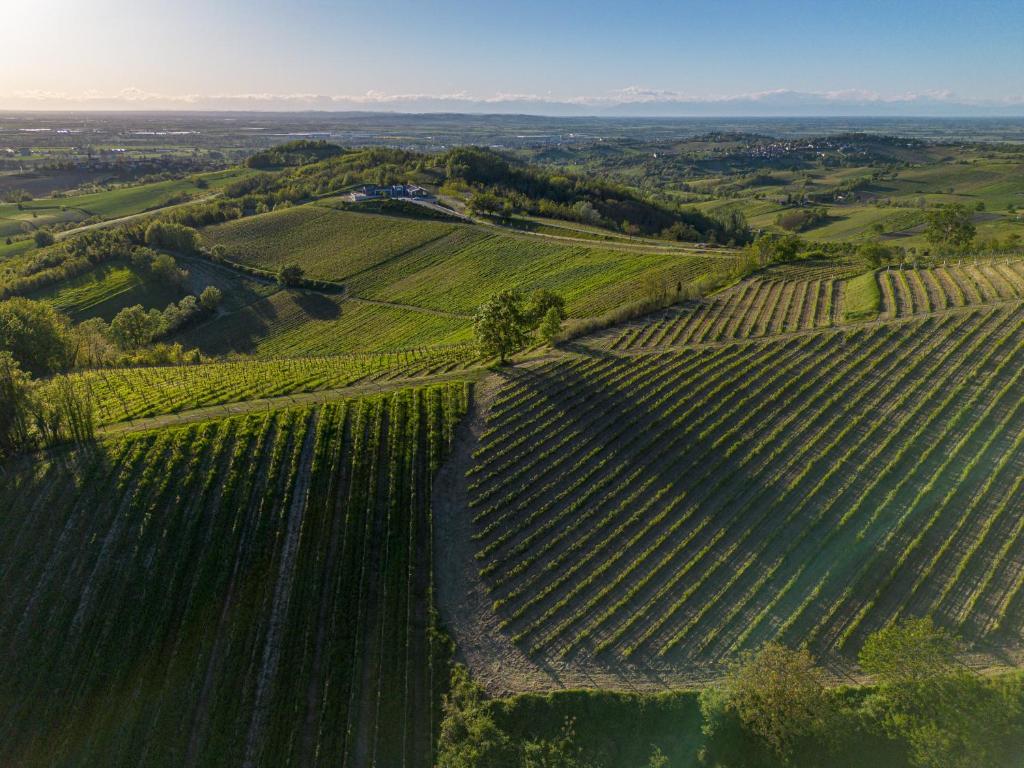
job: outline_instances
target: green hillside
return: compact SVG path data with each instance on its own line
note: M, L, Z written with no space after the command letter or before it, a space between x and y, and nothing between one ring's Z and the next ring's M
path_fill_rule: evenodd
M144 271L130 264L113 262L99 266L94 270L31 295L31 298L46 301L78 322L93 317L100 317L109 321L120 309L137 304L150 308L162 309L170 303L180 299L184 294L184 289L174 286L158 284L154 281L148 281Z
M456 225L396 216L366 214L337 210L324 206L305 205L233 221L205 229L202 237L211 245L224 245L228 259L274 272L287 264L298 264L312 278L342 282L352 276L451 233Z
M119 187L99 192L55 198L41 198L21 203L20 207L14 203L0 204L0 237L15 235L55 224L66 224L94 218L111 219L139 213L161 207L173 199L206 196L249 173L242 168L197 175L206 185L200 188L192 179L182 179Z
M363 214L306 205L247 218L204 229L203 235L208 244L224 246L228 259L272 272L291 262L300 265L309 277L342 283L353 295L469 315L492 293L513 282L526 292L543 287L563 293L573 316L594 316L648 295L651 283L675 286L678 282L689 282L709 273L728 272L734 262L727 253L710 255L673 248L616 250L614 245L585 241L563 241L497 232L492 228L377 214Z
M280 291L267 298L258 300L237 311L186 331L178 339L189 346L195 346L206 354L217 355L235 352L265 357L312 355L333 355L355 352L388 351L467 342L473 337L470 318L346 299L338 296L298 291Z

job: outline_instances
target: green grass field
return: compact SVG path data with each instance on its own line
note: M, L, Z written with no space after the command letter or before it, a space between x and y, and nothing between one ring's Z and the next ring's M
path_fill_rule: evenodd
M844 316L847 321L873 320L878 314L881 308L881 295L875 272L869 272L849 280L844 308Z
M430 484L468 402L466 386L453 384L327 404L315 409L291 409L140 433L10 468L0 489L0 558L5 599L0 609L0 758L3 765L152 766L251 764L430 766L447 650L434 629Z
M181 299L185 293L181 288L158 284L131 264L111 262L99 266L89 272L33 294L29 298L48 302L75 321L81 321L93 317L100 317L109 321L123 308L138 304L147 309L163 309L170 303Z

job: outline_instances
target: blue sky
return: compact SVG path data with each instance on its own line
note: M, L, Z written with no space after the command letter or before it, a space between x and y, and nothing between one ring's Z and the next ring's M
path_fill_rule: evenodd
M706 101L784 91L841 101L921 99L952 102L996 102L1024 106L1024 3L1019 0L926 1L823 0L644 2L542 2L531 0L503 3L424 0L294 1L243 0L38 0L10 4L4 17L25 34L6 36L0 50L0 108L84 102L126 101L211 106L218 100L261 97L268 103L331 103L397 107L420 100L566 102L601 109L614 102Z

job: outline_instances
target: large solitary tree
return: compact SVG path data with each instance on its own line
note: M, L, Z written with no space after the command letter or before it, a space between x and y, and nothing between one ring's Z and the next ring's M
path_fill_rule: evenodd
M528 320L523 311L521 294L515 290L506 290L494 295L478 308L474 318L474 329L477 342L482 353L491 356L498 356L502 365L510 354L524 346L528 338L527 332Z

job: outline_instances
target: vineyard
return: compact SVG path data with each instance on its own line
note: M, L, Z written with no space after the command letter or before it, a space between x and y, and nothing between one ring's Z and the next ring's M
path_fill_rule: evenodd
M935 315L910 322L828 330L769 341L636 355L575 355L510 372L494 401L467 480L477 565L506 635L538 661L592 659L701 669L772 638L849 658L868 634L901 616L930 614L982 648L1016 647L1024 627L1024 519L1016 513L1024 499L1019 459L1024 438L1024 310L1002 307Z
M71 375L69 380L95 405L97 423L101 425L244 401L341 388L362 382L435 375L463 369L477 361L477 352L471 345L453 345L404 350L400 352L259 360L242 360L193 365L99 369Z
M974 304L1016 301L1024 297L1024 263L1019 260L1000 259L968 265L912 269L889 269L878 272L878 280L881 292L885 317L894 318Z
M349 212L322 206L305 205L229 222L204 230L203 237L208 244L225 246L229 259L251 266L275 272L287 264L299 264L311 278L341 281L418 247L449 234L456 228L453 224L426 220Z
M100 265L91 271L34 294L31 298L46 301L75 320L79 321L97 316L109 320L125 307L140 304L147 308L162 308L181 298L182 292L173 286L157 284L153 281L147 282L144 275L140 275L138 268L122 263Z
M452 384L326 404L316 409L282 410L135 434L82 450L11 466L0 489L0 586L0 764L22 766L364 765L429 766L448 653L434 626L430 480L451 444L454 427L467 408L468 386Z
M351 295L459 314L470 314L492 293L514 284L526 293L536 288L549 288L565 295L571 316L594 316L649 295L653 284L673 287L707 275L727 272L734 262L727 252L709 255L666 247L663 251L615 249L614 244L559 241L509 233L495 233L492 228L376 214L353 213L316 205L306 205L235 221L205 229L202 235L209 245L222 244L232 260L273 271L288 263L297 263L311 277L343 283Z
M237 311L185 331L178 339L188 346L195 346L208 355L241 353L264 357L315 355L333 355L371 351L394 351L428 345L447 345L467 342L472 338L471 318L396 306L359 302L332 295L283 290L267 298L257 300Z
M489 295L513 284L526 293L536 288L552 289L565 297L571 317L596 316L629 302L648 297L653 286L669 288L713 274L727 273L733 265L733 257L727 252L712 255L668 249L663 252L616 250L613 245L554 242L534 237L491 233L485 228L461 228L459 244L439 242L411 252L349 281L348 286L355 295L459 313L472 313Z
M830 278L807 280L782 280L753 278L689 307L668 309L653 318L627 325L610 344L613 350L627 350L666 346L678 346L778 334L830 326L842 322L846 281Z

